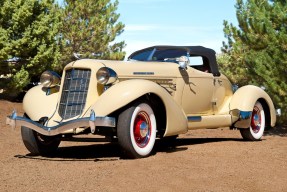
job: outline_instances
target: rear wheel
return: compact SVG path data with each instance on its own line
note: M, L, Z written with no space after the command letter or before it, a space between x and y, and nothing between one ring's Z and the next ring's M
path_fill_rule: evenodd
M22 126L21 129L21 134L23 142L25 146L31 154L32 155L52 156L54 155L61 141L59 137L57 136L46 136L39 133L31 129L24 126Z
M127 156L131 158L140 158L149 156L154 146L156 137L156 119L153 110L149 104L145 102L139 102L134 104L130 107L125 110L119 115L117 127L117 133L118 141L121 147L124 151Z
M264 110L260 102L257 101L254 106L252 114L250 127L246 129L240 129L240 132L242 136L245 140L253 141L257 141L260 140L263 135L265 127L265 115Z

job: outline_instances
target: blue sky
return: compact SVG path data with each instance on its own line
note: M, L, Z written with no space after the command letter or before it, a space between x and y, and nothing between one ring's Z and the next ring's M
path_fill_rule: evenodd
M124 40L127 45L125 49L127 56L136 50L155 45L202 45L214 49L218 54L222 45L222 41L226 40L223 33L223 20L226 20L235 24L237 24L235 9L234 7L236 0L163 0L119 0L119 6L117 12L121 14L119 20L125 24L125 30L121 35L117 37L116 41Z

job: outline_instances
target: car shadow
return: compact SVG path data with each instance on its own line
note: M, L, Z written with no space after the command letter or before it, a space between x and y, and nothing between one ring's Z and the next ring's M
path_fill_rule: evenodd
M107 142L102 144L91 144L76 146L63 146L59 147L57 151L53 155L48 157L38 156L33 156L32 154L20 155L13 156L20 159L20 158L35 160L54 161L96 161L94 162L103 161L117 161L122 159L126 159L122 152L120 147L117 142L110 142L112 143ZM230 141L239 141L239 142L243 141L242 139L230 138L176 138L178 139L169 141L158 139L155 144L153 152L151 155L155 155L158 153L173 153L181 151L187 150L189 146L210 143ZM92 142L92 140L86 140L86 142Z
M244 140L240 138L178 138L172 141L159 140L156 144L155 147L155 151L158 152L164 152L169 153L185 150L189 149L188 148L188 146L204 144L209 143L221 142L230 141L234 141L243 142Z
M36 156L32 154L21 155L17 155L14 157L19 158L32 159L36 160L57 161L115 161L120 159L121 155L121 151L119 145L116 143L105 143L103 144L91 144L76 146L60 146L56 152L51 156Z

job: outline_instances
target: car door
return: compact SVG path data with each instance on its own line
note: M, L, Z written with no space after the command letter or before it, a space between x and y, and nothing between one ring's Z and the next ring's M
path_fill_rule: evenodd
M230 102L227 101L232 97L232 86L228 80L224 75L219 75L221 76L214 77L214 88L213 99L212 101L214 114L219 115L224 115L229 113L229 107L226 105Z
M182 107L185 112L188 116L196 116L209 115L213 114L213 110L212 105L214 90L214 79L213 74L208 72L204 72L195 68L195 67L188 66L186 70L182 71L184 82L184 87L182 97Z

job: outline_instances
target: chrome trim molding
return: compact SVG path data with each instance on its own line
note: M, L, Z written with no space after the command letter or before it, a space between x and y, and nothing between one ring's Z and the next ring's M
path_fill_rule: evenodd
M116 126L116 122L115 118L111 117L96 117L94 112L92 110L91 113L91 117L81 118L61 123L60 124L56 126L48 127L24 117L17 116L17 112L13 112L12 115L7 117L6 120L6 124L10 125L14 130L16 126L24 126L28 128L32 129L39 133L44 135L51 136L58 135L65 132L65 131L80 127L91 127L91 131L95 130L96 125L97 126L110 127L114 127Z
M189 123L190 122L198 122L202 121L202 117L200 116L189 116L187 118Z
M133 75L154 75L154 72L133 72Z

